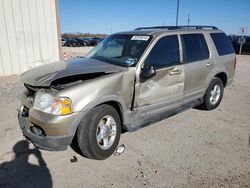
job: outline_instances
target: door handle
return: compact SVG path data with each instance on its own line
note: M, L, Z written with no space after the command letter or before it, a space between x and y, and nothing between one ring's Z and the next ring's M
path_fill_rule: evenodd
M213 66L213 62L209 62L205 65L208 67Z
M172 75L170 76L175 75L181 74L182 71L179 69L175 69L171 71L170 70L169 75Z

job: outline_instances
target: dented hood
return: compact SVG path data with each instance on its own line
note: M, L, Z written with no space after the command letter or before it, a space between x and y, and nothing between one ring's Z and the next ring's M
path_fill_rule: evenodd
M87 74L92 73L109 73L120 72L126 69L126 68L106 63L105 62L93 59L85 58L74 58L76 59L71 59L67 61L57 62L40 66L30 70L22 74L21 79L22 82L29 85L33 86L42 87L49 87L53 81L57 80L58 79L71 76Z

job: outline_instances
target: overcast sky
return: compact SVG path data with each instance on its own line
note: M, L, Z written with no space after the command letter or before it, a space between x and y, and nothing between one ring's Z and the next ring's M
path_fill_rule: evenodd
M177 0L98 0L59 0L59 7L62 32L79 32L104 33L108 34L121 31L131 30L137 27L146 26L171 25L175 25L176 19L176 12ZM213 25L218 27L223 30L228 34L238 34L240 27L244 26L248 28L248 35L250 35L250 0L180 0L179 19L179 25L187 25L188 15L190 13L191 25Z

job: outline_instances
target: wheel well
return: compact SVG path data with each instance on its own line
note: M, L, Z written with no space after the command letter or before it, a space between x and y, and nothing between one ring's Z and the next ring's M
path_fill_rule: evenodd
M114 108L115 108L119 115L121 122L121 123L122 127L121 125L122 133L123 133L127 131L124 127L123 124L123 113L121 105L120 106L119 102L113 101L109 101L102 104L107 104L113 107Z
M216 75L214 76L221 79L223 83L224 87L226 87L227 83L227 77L226 73L222 72L220 73L219 73Z

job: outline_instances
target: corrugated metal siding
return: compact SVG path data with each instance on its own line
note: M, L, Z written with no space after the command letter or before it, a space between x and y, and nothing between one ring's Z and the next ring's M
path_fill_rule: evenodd
M4 75L19 74L29 69L39 65L59 60L59 52L56 7L56 0L0 0L0 75Z

